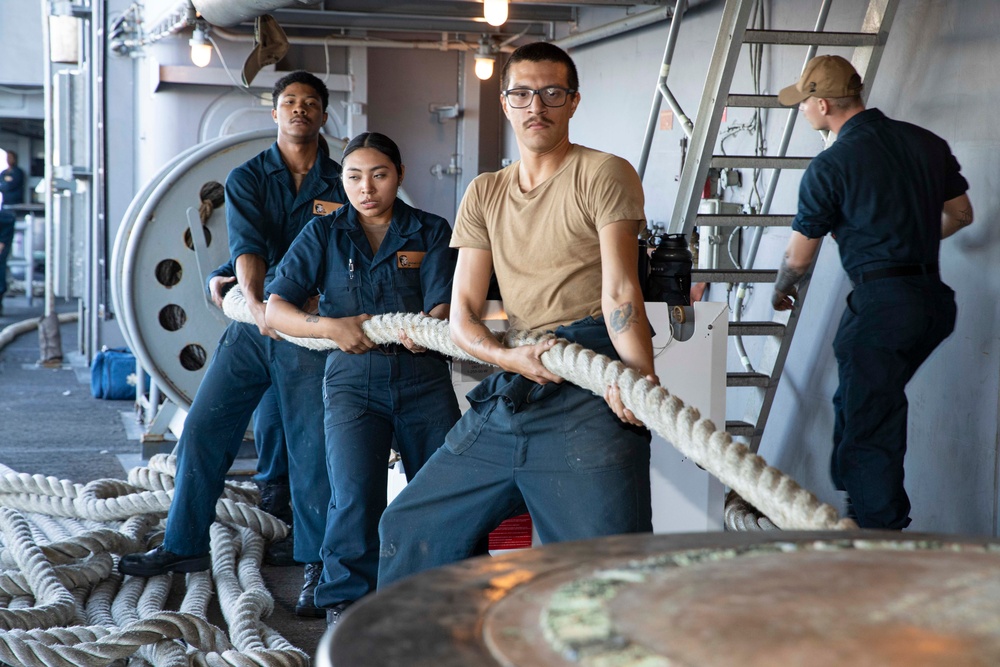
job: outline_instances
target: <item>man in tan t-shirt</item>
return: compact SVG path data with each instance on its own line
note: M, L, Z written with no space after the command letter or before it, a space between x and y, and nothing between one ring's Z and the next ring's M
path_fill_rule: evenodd
M517 48L504 67L501 103L517 139L521 160L498 172L478 176L469 187L459 210L451 244L460 249L452 297L451 337L467 352L501 368L469 393L470 409L449 433L444 444L389 507L381 522L380 588L408 575L467 557L481 539L506 518L527 508L543 543L651 530L648 431L622 403L615 386L602 398L562 380L546 369L539 358L555 341L508 349L496 341L481 320L491 275L495 272L512 328L547 331L619 360L654 381L652 344L638 277L638 233L644 225L643 192L636 171L623 159L570 143L568 127L580 101L576 68L567 53L548 43L534 43Z

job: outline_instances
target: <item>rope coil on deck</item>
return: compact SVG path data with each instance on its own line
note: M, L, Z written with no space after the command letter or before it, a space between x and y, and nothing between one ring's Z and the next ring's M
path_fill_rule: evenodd
M840 518L835 508L820 501L788 476L772 467L725 431L719 431L711 420L703 419L697 409L687 406L661 386L656 386L622 363L566 340L557 339L557 343L540 357L547 370L602 397L610 383L618 383L623 403L652 430L669 442L685 456L708 471L762 512L777 526L784 529L821 530L844 530L858 527L852 520ZM419 314L395 313L375 316L361 324L364 332L376 344L398 343L398 333L401 329L417 344L455 358L480 361L463 351L451 341L447 322ZM233 320L255 325L240 287L234 287L224 298L224 313ZM510 347L534 344L553 336L510 330L504 335L503 342ZM323 339L305 339L282 335L291 342L315 350L337 349L334 342Z
M118 556L151 548L162 540L162 522L172 497L176 461L173 456L156 455L148 467L131 470L128 482L106 479L83 485L48 477L18 473L0 465L0 663L33 667L101 667L127 659L129 665L236 667L306 667L310 658L262 622L275 606L259 572L266 540L285 537L288 526L256 507L256 490L247 485L227 482L211 532L212 571L187 574L186 589L179 611L165 610L173 574L150 578L122 577L115 567ZM230 633L205 620L214 590Z

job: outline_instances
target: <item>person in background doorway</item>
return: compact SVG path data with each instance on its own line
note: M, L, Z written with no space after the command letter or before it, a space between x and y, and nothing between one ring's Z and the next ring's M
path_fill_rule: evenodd
M0 195L2 199L0 206L0 315L4 314L2 301L7 289L7 263L15 230L15 215L11 207L24 203L25 172L17 166L18 156L15 151L6 151L7 168L0 173ZM27 275L26 280L28 285L27 289L31 289L30 285L31 277Z
M782 90L778 98L784 106L796 105L813 128L837 134L837 140L811 162L800 184L798 210L771 300L776 311L794 308L798 284L809 272L824 236L829 233L836 239L843 267L853 286L834 341L840 383L833 399L835 417L831 474L835 487L848 493L848 514L863 528L903 529L910 523L910 503L904 487L904 456L907 445L907 401L904 388L920 366L955 327L956 307L953 291L940 280L938 258L940 241L973 222L973 210L959 165L945 140L915 125L890 119L877 109L866 109L861 98L862 80L851 64L842 57L825 55L810 60L797 83Z
M543 543L651 530L649 433L622 402L616 386L602 399L553 375L539 360L555 341L506 349L481 322L491 276L495 272L511 328L551 333L621 361L655 383L652 343L638 276L638 235L645 221L643 191L636 171L623 159L569 142L569 123L581 101L576 67L567 53L554 45L538 42L517 48L504 67L500 102L517 140L521 160L498 172L479 175L466 192L458 213L451 245L460 249L452 299L451 337L462 349L500 369L467 394L471 406L424 468L388 507L381 523L380 588L414 573L469 557L478 541L504 520L526 506Z
M314 606L314 593L322 571L320 556L330 495L329 479L323 466L322 384L325 355L282 340L265 322L264 286L294 239L319 210L333 210L346 201L338 164L320 150L319 133L327 118L328 90L321 80L306 71L296 71L282 77L274 86L272 116L279 131L274 145L230 172L225 195L230 252L238 280L256 325L233 322L226 329L193 402L179 442L175 494L168 516L164 544L148 552L123 556L118 567L123 574L148 577L170 572L190 572L209 569L209 533L226 473L237 454L252 413L269 387L276 387L289 451L289 473L295 529L294 559L306 564L303 585L295 612L302 616L322 617L325 613Z
M385 135L368 131L354 138L342 153L343 177L350 206L310 223L290 248L268 287L267 325L292 336L333 340L339 348L328 355L324 388L328 471L333 492L328 515L323 553L324 574L316 593L316 604L327 609L327 624L336 625L347 606L376 588L379 551L378 523L387 502L387 461L395 439L408 480L413 478L461 415L444 357L419 348L403 335L403 344L374 345L360 326L373 315L398 312L423 312L440 319L447 319L456 254L449 246L451 228L442 217L413 208L396 197L405 172L397 145ZM302 308L316 288L321 294L318 317Z

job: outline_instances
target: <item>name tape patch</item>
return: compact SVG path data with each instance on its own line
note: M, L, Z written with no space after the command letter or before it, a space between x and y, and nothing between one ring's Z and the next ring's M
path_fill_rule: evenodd
M322 216L330 214L342 207L341 203L325 201L316 199L313 203L313 213L317 216Z
M415 269L419 268L426 253L422 251L398 251L396 254L397 264L397 268L402 269Z

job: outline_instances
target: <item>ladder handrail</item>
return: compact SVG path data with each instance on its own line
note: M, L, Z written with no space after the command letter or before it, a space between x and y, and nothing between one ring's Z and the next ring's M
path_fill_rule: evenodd
M645 132L643 144L637 168L637 172L641 180L644 176L652 141L655 133L662 102L665 98L689 138L693 125L689 117L684 113L676 99L666 85L666 81L669 73L683 15L687 7L687 0L676 0L675 6L671 21L657 83Z
M691 142L691 149L681 171L678 194L668 226L668 232L690 234L699 203L694 193L699 192L707 174L714 144L708 145L708 137L717 137L723 108L717 101L718 91L729 90L750 13L754 0L728 0L724 7L720 30L711 60ZM686 201L681 198L686 192L688 196Z

